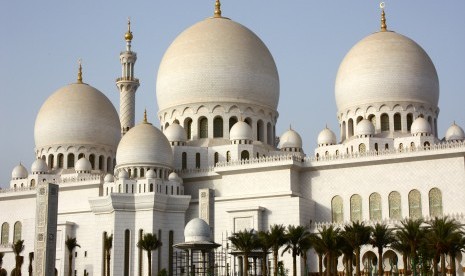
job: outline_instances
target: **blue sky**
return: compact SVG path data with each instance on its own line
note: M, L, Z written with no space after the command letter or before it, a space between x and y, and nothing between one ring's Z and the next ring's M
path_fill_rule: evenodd
M0 74L1 87L0 116L2 124L0 151L0 187L8 187L12 168L21 161L29 170L34 158L34 121L41 104L57 89L76 80L77 59L82 58L84 69L84 81L100 90L118 107L118 92L114 82L120 74L119 52L124 49L124 36L127 16L131 17L134 36L132 49L138 53L136 76L142 81L137 93L136 121L140 121L145 107L151 121L158 126L155 87L158 65L166 49L180 32L213 13L214 0L146 1L94 1L90 0L70 1L6 1L2 3L0 55L1 59ZM290 125L302 135L305 153L313 154L317 135L326 124L337 133L336 107L334 97L334 82L338 67L344 56L356 42L379 29L379 2L370 0L344 1L278 0L222 0L223 15L248 27L264 41L274 56L280 76L281 87L277 133L283 133ZM462 29L465 25L465 0L433 1L385 1L388 28L411 38L421 45L431 57L438 71L441 89L440 99L439 132L442 138L448 126L454 121L465 128L465 33Z

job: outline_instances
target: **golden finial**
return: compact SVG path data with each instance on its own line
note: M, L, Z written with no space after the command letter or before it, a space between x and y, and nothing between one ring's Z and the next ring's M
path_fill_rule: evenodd
M128 43L129 42L133 39L133 35L131 31L131 26L130 17L128 17L128 29L126 33L125 34L125 39Z
M216 0L215 5L214 18L220 18L222 17L221 6L220 0Z
M384 7L385 9L385 4L386 3L382 2L380 4L381 11L382 9L381 18L381 31L387 31L386 19L385 14Z
M78 72L77 83L83 83L82 74L82 66L81 59L78 60L79 67Z
M143 123L148 123L147 118L147 112L145 108L144 110L144 114Z

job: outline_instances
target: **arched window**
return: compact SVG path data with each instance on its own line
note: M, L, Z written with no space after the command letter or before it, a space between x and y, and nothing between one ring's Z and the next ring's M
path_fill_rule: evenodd
M339 150L336 150L335 153L336 156L339 156Z
M410 149L411 151L415 151L416 147L415 148L415 144L416 143L412 142L410 144Z
M105 156L101 155L99 157L98 163L99 162L98 170L99 169L101 171L103 171L104 167L104 157Z
M129 276L130 266L130 230L128 229L126 229L124 233L124 274L122 275L126 276Z
M138 176L138 169L136 168L134 168L133 173L133 177L137 178Z
M74 158L74 154L73 153L69 153L67 157L67 168L74 168L75 160Z
M271 123L267 123L267 144L272 145L273 143L272 144L273 139L273 135L272 130Z
M401 153L403 150L403 143L400 143L398 149Z
M248 160L249 158L249 152L247 150L243 150L241 153L241 160Z
M216 165L219 161L219 154L220 153L216 152L214 154L214 164Z
M409 208L409 214L410 218L415 219L421 218L422 216L421 197L421 195L419 191L417 190L411 190L408 196Z
M234 117L230 117L229 120L229 130L231 130L231 129L235 123L239 122L238 121L237 117L233 116Z
M84 153L80 153L78 156L78 160L84 157L85 157Z
M244 122L246 122L251 128L252 126L252 122L251 118L247 117L248 118L245 118Z
M375 143L374 145L375 151L378 151L378 143Z
M350 198L350 217L351 221L355 222L358 221L362 221L362 199L360 195L356 194Z
M370 220L375 220L379 221L382 219L382 215L381 198L380 194L376 193L372 193L369 198L369 212Z
M231 161L231 155L230 151L227 151L226 156L226 161L229 162Z
M30 187L35 187L35 181L36 183L35 179L31 179L30 183Z
M14 229L13 240L14 243L20 240L21 240L22 226L21 222L17 221L14 225Z
M385 146L385 150L388 150L389 148L389 144L386 143Z
M89 161L91 164L92 169L94 170L95 168L95 156L96 155L92 154L90 155L89 156Z
M184 152L182 154L182 167L183 171L185 169L187 169L187 154L188 153Z
M223 137L223 119L220 117L216 117L213 122L214 124L213 128L214 134L214 138L219 138Z
M200 153L196 153L196 168L200 168L201 166L201 164Z
M402 219L401 206L401 197L399 192L394 191L390 193L388 197L389 207L389 218L391 219L400 220Z
M434 188L429 191L429 208L430 216L433 217L439 217L443 215L442 204L442 195L441 191L437 188Z
M166 121L164 129L166 130L169 126L169 123L167 122Z
M369 115L368 116L368 121L370 121L373 125L375 128L376 130L376 116L372 114L371 114Z
M121 193L121 183L118 187L118 193Z
M349 119L348 122L348 138L352 137L354 134L354 128L353 119Z
M107 172L110 173L111 173L112 168L112 164L111 159L109 156L107 159Z
M381 131L389 131L389 116L385 113L381 115Z
M363 118L362 116L358 116L356 120L356 124L357 124L364 119Z
M331 203L332 217L332 222L337 223L342 223L344 219L343 216L343 202L342 197L338 196L334 196Z
M257 140L263 142L264 142L264 124L262 120L258 120L257 123Z
M359 144L359 153L360 153L362 154L366 152L366 145L364 143L360 143L362 144Z
M430 145L430 143L426 141L425 143L424 141L424 147L425 149L429 149Z
M58 154L58 168L63 168L64 158L63 154L59 153L61 154Z
M411 130L411 126L413 122L413 115L414 114L410 113L408 114L407 115L407 131L410 131Z
M193 122L191 118L187 118L184 122L184 128L186 132L187 136L188 141L189 140L192 139L192 122Z
M394 114L394 131L400 131L401 129L401 115L399 113L395 113L397 114Z
M149 190L149 192L153 192L153 183L150 183Z
M9 242L9 224L5 222L5 223L2 224L1 231L1 239L0 243L3 245L7 245Z
M208 119L204 117L203 117L199 119L199 138L208 138Z
M48 168L51 169L53 168L54 164L54 155L52 154L51 153L48 157Z

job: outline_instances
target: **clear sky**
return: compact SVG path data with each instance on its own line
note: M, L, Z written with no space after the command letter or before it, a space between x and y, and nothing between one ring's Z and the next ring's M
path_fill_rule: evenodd
M90 0L68 1L57 0L29 1L3 1L0 26L2 26L0 80L0 118L2 125L0 136L0 187L8 187L12 168L21 161L28 169L34 160L34 121L41 104L58 88L76 81L77 59L83 58L84 81L102 91L118 107L119 94L114 81L120 74L119 52L123 50L127 16L131 17L133 34L133 50L137 52L136 76L142 81L137 93L136 110L136 121L140 121L145 107L151 121L158 126L155 86L159 63L166 49L180 32L197 22L213 14L214 0L179 0L100 1ZM332 0L222 0L223 15L250 28L265 42L275 59L280 76L281 87L277 133L282 134L290 125L302 135L305 153L312 155L318 133L327 124L339 137L334 96L334 82L338 67L344 56L355 43L379 29L379 1L367 0L348 1ZM441 86L439 123L439 134L442 139L448 126L454 121L465 128L465 15L465 0L435 1L431 0L385 1L388 28L411 38L421 45L431 57L437 69Z

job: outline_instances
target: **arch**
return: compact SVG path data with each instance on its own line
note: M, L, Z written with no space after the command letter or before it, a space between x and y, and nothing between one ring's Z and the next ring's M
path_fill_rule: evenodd
M424 141L424 147L425 149L429 149L430 148L430 144L427 140L425 143Z
M252 126L252 119L249 117L248 117L244 119L244 123L245 121L251 128Z
M75 160L74 155L73 153L69 153L67 157L67 168L74 168Z
M214 138L219 138L223 137L223 121L222 117L218 116L214 118L213 125L213 134Z
M229 118L229 130L231 130L231 129L235 123L239 122L238 121L237 117L233 116Z
M407 121L407 131L411 131L411 126L413 122L413 115L412 113L408 113L406 117Z
M381 131L389 131L389 116L385 113L384 112L381 116Z
M344 219L343 216L343 201L341 196L334 196L331 202L332 222L335 223L342 223Z
M84 153L79 153L77 160L81 159L81 158L85 157ZM81 151L81 148L80 149Z
M257 140L263 142L264 142L264 124L262 120L258 120L257 123Z
M376 130L376 116L374 114L370 114L368 117L368 119L373 125Z
M110 173L112 169L111 157L108 157L107 160L107 172Z
M350 201L350 220L354 222L357 221L362 221L362 199L360 195L356 194L355 194L351 196Z
M227 151L226 156L226 161L229 162L231 161L231 155L230 151Z
M18 221L14 224L13 237L13 243L17 242L17 241L21 240L22 228L22 223L19 221Z
M64 157L62 153L59 153L58 156L58 168L63 168L64 164Z
M354 127L353 120L351 117L348 121L348 138L352 137L354 134Z
M401 129L401 117L400 113L395 113L394 116L394 131L400 131Z
M101 171L103 171L104 165L104 156L102 155L99 156L98 165L98 169Z
M356 120L356 124L357 124L364 119L363 118L362 116L358 116Z
M379 221L382 219L382 215L381 198L380 194L375 192L376 193L372 193L369 197L369 212L370 220L374 220Z
M204 113L209 113L209 109L206 106L202 105L200 106L199 106L195 112L196 114L201 113L206 114Z
M30 183L30 187L35 187L35 183L36 183L35 179L31 179Z
M196 167L198 170L201 166L201 162L200 153L196 153Z
M364 143L360 143L362 144L359 144L359 153L362 153L360 154L366 153L366 145Z
M241 160L249 160L249 151L245 150L244 149L241 153Z
M375 151L377 152L378 150L378 143L375 143L374 146Z
M341 140L345 140L346 138L346 123L344 120L342 124L341 136Z
M151 184L150 182L149 191L149 192L153 192L153 187L154 187L152 182Z
M267 144L272 145L273 138L272 127L271 129L271 124L269 121L267 124Z
M442 199L442 195L441 191L437 188L432 188L429 192L429 212L431 217L439 217L443 215Z
M186 132L187 138L188 140L192 139L192 126L193 120L189 117L184 120L184 128Z
M422 217L422 216L421 195L419 191L415 189L410 191L408 195L409 209L409 217L413 219L417 219Z
M404 147L403 148L403 143L400 143L398 147L398 149L401 153L403 151Z
M165 131L166 129L167 128L169 127L169 123L167 121L164 126Z
M219 154L220 153L216 152L214 154L214 164L216 165L219 161Z
M415 151L416 147L415 148L415 144L416 143L412 142L410 144L410 149L411 151Z
M90 154L89 157L89 162L91 163L91 167L93 171L95 168L95 156L94 154Z
M124 232L124 274L122 275L127 276L129 276L130 266L130 249L131 245L130 240L131 240L130 235L130 230L128 229L127 228Z
M394 191L390 193L388 197L389 213L389 218L391 219L400 220L402 219L401 204L401 196L399 192L395 191Z
M185 169L187 169L187 154L188 153L184 152L182 154L182 167L183 171Z
M205 117L200 117L198 123L198 128L199 138L208 138L208 119Z
M1 231L1 237L0 244L5 245L7 245L9 242L9 224L6 222L2 224Z

